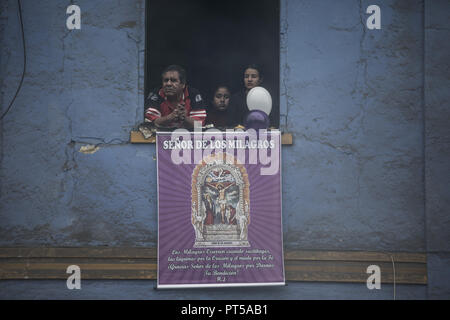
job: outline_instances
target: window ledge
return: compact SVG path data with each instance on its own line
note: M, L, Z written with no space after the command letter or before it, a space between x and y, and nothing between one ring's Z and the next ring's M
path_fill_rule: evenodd
M156 142L156 138L157 137L153 136L147 139L144 138L143 134L139 131L131 131L130 134L130 142L133 144L151 143L155 143ZM292 145L293 143L293 135L290 133L282 133L281 139L282 145Z

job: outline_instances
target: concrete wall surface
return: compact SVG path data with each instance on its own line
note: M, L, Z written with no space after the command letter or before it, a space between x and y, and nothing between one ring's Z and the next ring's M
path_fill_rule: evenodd
M395 297L406 299L450 299L450 109L450 2L446 0L341 0L280 0L281 26L280 96L281 130L293 134L294 143L282 149L283 213L284 244L287 249L392 251L428 253L428 285L397 285ZM22 87L12 107L0 124L0 247L30 246L67 247L110 246L156 247L157 212L155 144L130 144L129 133L143 120L145 45L145 29L145 0L39 0L21 0L26 47L27 69ZM368 290L364 284L310 283L291 283L287 286L268 290L238 289L195 291L155 291L153 281L86 281L81 292L68 291L63 280L19 281L0 281L0 298L60 299L96 298L181 299L185 297L223 299L392 299L393 285L385 285L381 291ZM0 5L0 99L2 115L13 98L21 78L23 65L23 48L17 0L1 0ZM81 7L81 30L68 30L66 9L71 3ZM375 3L381 8L381 30L368 30L366 8ZM80 148L89 144L100 147L92 154L80 153ZM149 41L147 50L156 50Z

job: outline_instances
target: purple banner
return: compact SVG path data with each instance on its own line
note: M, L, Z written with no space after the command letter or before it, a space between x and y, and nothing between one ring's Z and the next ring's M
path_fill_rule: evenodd
M157 133L158 208L158 288L225 286L280 285L285 284L282 236L281 205L281 137L279 131L213 132L197 132L193 133L183 130L178 130L173 133Z

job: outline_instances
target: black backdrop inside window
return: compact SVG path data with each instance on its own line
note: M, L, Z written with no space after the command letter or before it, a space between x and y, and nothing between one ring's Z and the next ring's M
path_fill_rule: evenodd
M176 64L183 66L187 72L187 81L189 85L198 89L208 100L212 96L212 92L218 84L228 85L233 93L243 89L243 73L245 66L255 63L262 67L264 74L264 81L262 85L272 94L273 106L270 117L272 125L279 127L279 0L153 0L147 0L146 55L146 69L145 96L151 90L161 85L161 72L167 65Z

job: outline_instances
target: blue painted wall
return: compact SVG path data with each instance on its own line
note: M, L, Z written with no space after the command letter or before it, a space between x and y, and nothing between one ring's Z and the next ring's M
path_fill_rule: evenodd
M399 286L403 299L450 298L450 248L449 187L450 183L449 80L450 50L449 40L450 3L444 0L322 1L281 0L281 27L280 96L282 129L293 134L295 145L283 147L283 218L285 247L306 249L428 252L428 286ZM155 145L130 145L128 133L142 121L145 53L145 0L41 1L22 0L27 52L27 72L23 86L11 110L1 123L0 140L0 246L156 246L156 192ZM5 0L0 3L0 77L2 114L6 109L20 81L23 56L17 1ZM388 285L375 295L363 285L295 283L263 295L255 290L246 291L250 298L391 298L393 287ZM134 294L152 286L151 282L91 281L78 294L65 293L63 297L97 297L122 298L124 293ZM49 298L60 296L66 282L2 281L0 286L10 297ZM81 7L82 29L70 31L66 28L66 8L73 2ZM382 30L368 30L365 26L368 15L364 11L373 3L381 7ZM189 291L168 294L157 291L142 297L181 298ZM95 143L101 148L94 154L80 153L80 147ZM213 291L215 299L237 295L237 290Z

